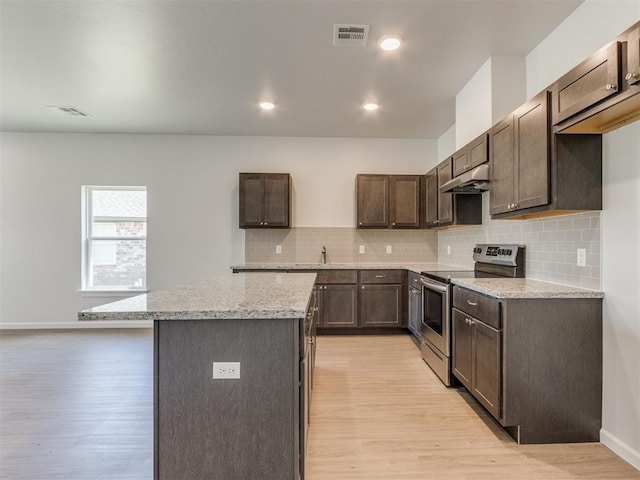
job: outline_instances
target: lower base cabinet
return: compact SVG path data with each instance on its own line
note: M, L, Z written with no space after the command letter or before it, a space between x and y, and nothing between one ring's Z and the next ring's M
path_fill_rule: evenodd
M602 417L602 298L517 298L495 299L455 285L453 297L453 371L455 376L502 426L521 444L599 441Z
M360 288L360 314L362 327L402 327L402 310L401 306L402 298L402 285L362 285Z
M319 303L318 328L357 327L358 323L357 306L357 296L358 292L357 285L328 284L330 285L317 285Z

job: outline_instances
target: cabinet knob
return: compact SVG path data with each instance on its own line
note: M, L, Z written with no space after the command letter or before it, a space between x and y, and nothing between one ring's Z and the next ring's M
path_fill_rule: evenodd
M605 90L606 89L608 91L612 90L616 90L617 88L618 87L614 84L606 84Z
M365 288L365 286L360 287L364 290Z
M359 224L361 227L362 223L362 222L360 222Z
M637 75L639 74L630 72L626 74L625 79L628 80L636 79L639 76Z
M394 222L393 221L392 226L395 226L397 224Z
M268 223L266 222L264 222L264 225L268 225Z

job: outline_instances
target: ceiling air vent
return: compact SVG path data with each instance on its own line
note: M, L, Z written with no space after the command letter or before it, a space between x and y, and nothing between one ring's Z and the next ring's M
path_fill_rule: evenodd
M333 46L351 46L366 47L370 25L365 25L334 24Z
M69 116L80 117L87 117L90 115L72 106L48 106L47 108L57 111L61 113Z

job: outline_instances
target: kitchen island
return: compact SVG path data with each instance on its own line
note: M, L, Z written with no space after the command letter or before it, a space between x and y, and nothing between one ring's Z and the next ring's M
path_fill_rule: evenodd
M207 479L243 479L282 480L303 478L313 353L314 274L245 273L215 278L176 288L133 297L79 312L79 320L154 320L154 480Z

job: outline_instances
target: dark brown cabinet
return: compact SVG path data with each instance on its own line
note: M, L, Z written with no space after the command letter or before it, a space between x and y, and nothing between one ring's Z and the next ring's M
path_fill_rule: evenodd
M397 270L361 270L360 275L360 297L359 301L360 311L360 326L365 327L396 327L407 326L403 313L403 285L402 281L403 271Z
M239 192L240 199L239 204L239 228L290 228L290 174L240 173Z
M455 285L453 289L452 327L453 374L502 426L520 443L550 443L598 441L601 426L602 370L602 298L508 298L498 299Z
M420 228L421 212L421 175L383 175L359 174L356 181L357 199L357 228Z
M438 206L438 224L441 225L448 224L453 222L453 203L454 201L453 194L449 193L439 193ZM438 185L440 186L452 179L452 159L450 158L438 164L437 171Z
M501 362L502 358L501 349L501 331L497 328L500 324L499 302L465 290L458 290L458 298L454 297L453 322L453 374L494 417L500 418L501 398L501 389L502 385L501 376L502 371ZM489 302L495 305L486 310L477 310L473 313L483 313L487 315L488 324L465 311L471 306Z
M584 134L552 134L548 107L549 103L549 92L543 91L504 120L495 125L490 132L491 191L490 196L490 214L497 218L509 217L524 218L553 214L560 214L586 210L599 210L602 205L602 140L600 135Z
M605 133L632 122L640 118L640 22L638 22L563 76L550 87L553 93L553 117L554 131L560 133Z
M548 114L548 94L545 90L514 112L510 117L494 126L491 131L491 157L492 163L491 194L491 215L549 204L550 132Z
M553 86L553 121L554 125L618 93L620 86L621 42L613 42L592 55L586 60L560 78Z
M425 191L424 195L425 201L425 223L428 228L437 228L455 225L477 225L482 223L482 196L478 194L467 194L457 195L439 192L439 186L452 178L452 156L424 175Z
M358 326L358 297L357 270L322 270L317 272L316 285L318 293L318 310L316 318L316 324L318 328L352 328Z
M452 158L453 166L453 178L488 161L488 134L484 133L461 149L455 153Z

